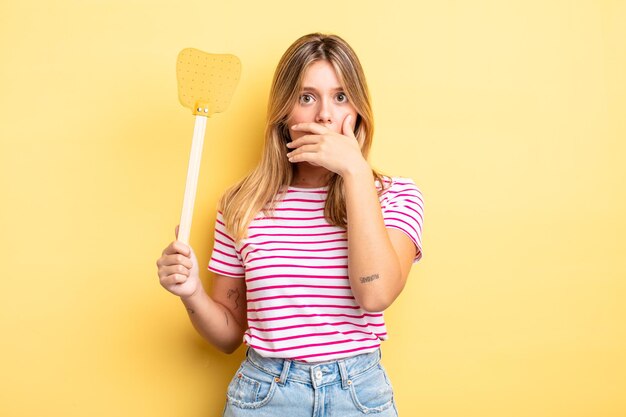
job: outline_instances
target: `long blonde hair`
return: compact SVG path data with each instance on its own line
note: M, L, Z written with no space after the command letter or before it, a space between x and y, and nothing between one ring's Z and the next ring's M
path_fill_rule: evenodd
M219 203L218 208L223 214L226 228L236 241L246 238L248 227L253 218L262 210L266 216L272 216L284 186L290 185L293 178L294 165L288 161L286 154L289 150L285 145L290 141L289 128L286 123L287 119L299 97L305 71L314 61L327 60L332 64L349 99L357 112L357 120L355 126L355 135L359 141L363 140L362 153L367 160L372 141L374 126L368 88L360 62L351 47L339 36L313 33L301 37L288 48L279 62L272 82L268 104L264 146L260 162L245 178L226 191ZM330 224L347 228L346 208L342 176L331 172L328 183L328 191L324 213L325 217ZM385 184L382 175L372 169L373 174L381 186L380 193Z

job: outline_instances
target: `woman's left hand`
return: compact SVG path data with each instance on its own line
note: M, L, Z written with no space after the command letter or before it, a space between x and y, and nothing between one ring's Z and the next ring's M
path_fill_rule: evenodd
M294 131L311 132L287 144L289 148L294 149L286 155L291 163L307 162L313 165L323 167L342 176L352 169L361 167L367 163L363 157L361 151L362 141L358 141L353 132L352 116L348 115L344 120L342 126L343 135L317 123L300 123L290 127Z

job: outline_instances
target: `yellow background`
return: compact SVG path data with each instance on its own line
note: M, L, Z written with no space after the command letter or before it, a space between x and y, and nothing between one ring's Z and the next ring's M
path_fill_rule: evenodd
M424 258L413 270L402 296L385 312L391 338L383 344L383 363L390 374L401 416L458 417L614 417L626 415L626 219L625 155L626 117L626 6L624 1L353 1L168 2L164 1L7 1L0 3L0 185L1 189L0 416L219 416L228 382L244 355L243 347L230 357L215 350L195 333L179 300L158 285L155 262L170 241L180 217L193 124L191 112L178 105L174 58L185 47L240 56L243 66L242 78L227 112L209 119L191 237L209 289L208 263L216 203L224 189L246 173L258 159L270 80L281 53L299 36L316 30L343 35L362 59L372 94L377 127L371 164L386 173L413 177L425 195Z

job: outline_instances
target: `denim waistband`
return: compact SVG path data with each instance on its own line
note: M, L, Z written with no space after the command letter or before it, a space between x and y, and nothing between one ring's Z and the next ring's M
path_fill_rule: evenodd
M287 379L312 384L315 388L341 381L343 388L347 388L351 383L351 379L375 366L380 362L382 354L380 348L372 352L341 359L323 362L311 363L289 359L264 357L252 348L248 347L246 353L247 359L252 365L269 374L273 375L276 382L283 385Z

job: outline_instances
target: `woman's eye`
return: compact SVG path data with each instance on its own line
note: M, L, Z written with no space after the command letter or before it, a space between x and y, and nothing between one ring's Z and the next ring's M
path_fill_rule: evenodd
M309 94L304 94L300 96L300 103L305 104L307 104L313 101L313 97Z
M348 101L348 99L345 93L338 93L336 97L338 102L343 103Z

